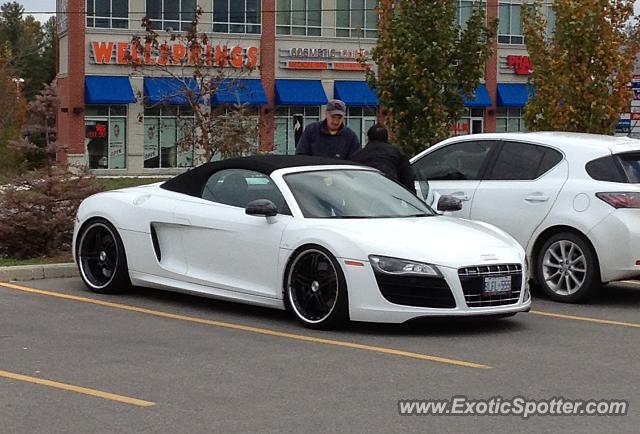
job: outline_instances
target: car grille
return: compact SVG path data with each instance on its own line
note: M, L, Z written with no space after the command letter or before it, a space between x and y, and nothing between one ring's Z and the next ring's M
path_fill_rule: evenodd
M443 278L426 276L410 276L392 275L377 273L375 275L378 286L385 299L392 303L402 305L419 307L438 308L456 308L455 300L448 284Z
M485 265L464 267L459 269L458 273L467 305L470 307L481 307L498 306L514 304L519 301L522 283L522 266L519 264L499 264L495 265ZM509 292L494 294L483 294L484 277L500 277L502 276L511 276L511 288Z

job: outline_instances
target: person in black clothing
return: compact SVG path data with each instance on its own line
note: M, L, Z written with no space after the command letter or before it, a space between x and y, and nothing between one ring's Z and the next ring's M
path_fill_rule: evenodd
M341 159L350 159L355 152L362 148L357 134L343 124L344 118L346 115L346 106L344 102L340 100L330 100L327 105L326 116L325 120L308 125L305 129L296 147L296 154L316 156Z
M379 124L375 124L367 131L368 143L364 148L356 153L351 159L352 161L378 169L388 177L398 182L415 194L416 192L414 181L414 172L405 153L400 148L388 143L388 133L385 127Z

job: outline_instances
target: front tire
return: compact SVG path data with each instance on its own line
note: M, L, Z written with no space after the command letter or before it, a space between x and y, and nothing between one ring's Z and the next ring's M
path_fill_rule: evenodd
M570 303L576 303L586 300L595 293L600 283L598 263L595 253L589 243L577 234L565 232L553 235L544 242L537 254L536 281L546 294L553 300Z
M342 327L349 319L347 286L343 272L338 262L330 252L319 246L308 246L295 253L287 268L285 283L285 299L288 307L305 327L316 329L332 329Z
M106 220L101 218L95 218L84 225L78 235L77 248L77 261L81 278L90 290L99 293L112 294L125 291L131 287L124 246L116 228Z

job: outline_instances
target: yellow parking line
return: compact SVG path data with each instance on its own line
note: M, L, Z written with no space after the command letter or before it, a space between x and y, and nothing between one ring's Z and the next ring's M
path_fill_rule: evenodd
M44 379L1 370L0 371L0 377L36 384L87 395L88 395L122 403L144 407L154 406L155 403L138 399L125 396L88 388Z
M634 328L640 328L640 323L635 323L618 321L587 317L578 316L562 314L550 312L532 310L530 313L537 315L561 319L580 321L600 324L620 326Z
M87 303L155 316L237 330L271 336L333 346L355 349L384 354L410 358L469 368L488 369L490 366L471 362L406 351L383 347L360 344L351 342L320 338L311 336L290 333L240 324L225 322L175 314L166 312L117 303L108 302L91 298L75 296L53 291L49 291L0 282L0 286L30 293Z

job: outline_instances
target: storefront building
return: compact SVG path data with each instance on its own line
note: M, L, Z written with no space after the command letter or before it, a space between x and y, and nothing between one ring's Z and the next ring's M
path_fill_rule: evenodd
M224 57L230 77L246 65L257 67L237 80L241 88L218 90L211 103L221 105L240 102L251 107L260 126L260 148L282 154L295 153L296 133L310 123L322 119L327 99L340 98L348 104L346 123L366 142L366 130L376 122L378 99L365 82L365 67L360 60L369 58L377 38L378 18L373 0L58 0L59 41L57 82L61 102L58 115L58 140L68 148L60 159L87 164L97 174L173 174L193 165L199 155L184 139L194 131L193 113L182 96L170 94L175 78L149 68L131 69L130 56L136 55L130 44L134 35L144 35L141 25L145 16L151 19L160 39L171 46L170 56L186 56L186 48L171 40L170 34L161 30L184 31L191 25L196 4L203 9L198 31L208 33L211 56ZM452 134L523 130L522 110L528 98L527 76L531 73L522 32L519 0L500 1L486 1L488 19L499 15L500 27L494 55L486 65L484 79L472 98L465 100L468 112L452 130ZM458 18L463 26L469 15L473 2L458 0ZM159 57L145 54L139 62L153 64L159 62Z

